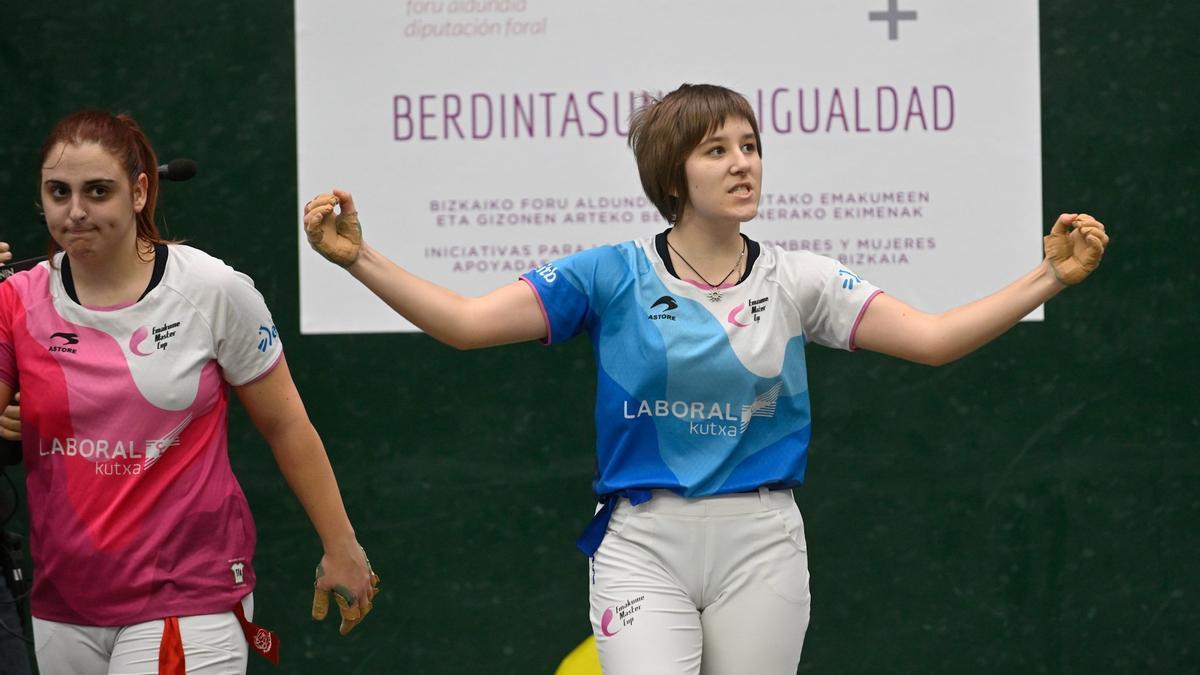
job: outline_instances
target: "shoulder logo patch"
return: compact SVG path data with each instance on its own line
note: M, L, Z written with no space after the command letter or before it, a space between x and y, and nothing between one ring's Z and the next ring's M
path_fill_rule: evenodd
M551 263L547 263L535 269L534 272L544 280L548 284L553 284L557 278L557 270Z
M273 346L274 342L278 336L278 332L276 327L273 323L269 328L264 325L260 325L259 331L260 338L257 346L258 350L265 353L269 347Z
M845 269L839 269L838 274L841 278L843 276L841 286L845 289L852 290L856 284L862 283L861 277Z

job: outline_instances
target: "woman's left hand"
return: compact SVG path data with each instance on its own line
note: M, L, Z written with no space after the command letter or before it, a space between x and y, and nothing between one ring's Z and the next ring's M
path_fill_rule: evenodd
M340 634L345 635L364 619L373 607L373 598L378 593L379 577L373 571L364 549L355 542L333 550L327 550L317 566L312 614L314 620L323 620L328 612L330 593L334 596L341 615Z
M1053 226L1050 234L1044 238L1045 256L1059 282L1065 285L1072 285L1080 283L1098 267L1109 240L1103 224L1087 214L1062 214Z

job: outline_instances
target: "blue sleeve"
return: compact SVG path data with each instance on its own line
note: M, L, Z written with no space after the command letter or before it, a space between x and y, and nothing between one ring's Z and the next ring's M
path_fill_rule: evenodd
M546 321L547 333L545 344L563 343L591 326L604 303L604 292L601 281L606 275L601 273L606 261L616 253L608 245L577 253L546 264L522 275L521 279L530 285L539 300Z

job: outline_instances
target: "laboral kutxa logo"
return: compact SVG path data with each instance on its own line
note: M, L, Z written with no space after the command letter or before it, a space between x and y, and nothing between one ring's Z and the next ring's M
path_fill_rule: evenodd
M712 402L671 400L643 400L631 411L631 401L624 401L623 418L631 420L643 417L664 418L671 417L689 423L689 434L705 436L722 436L733 437L745 433L754 417L773 418L783 385L782 380L747 404L737 404L730 402Z
M190 413L162 437L143 440L112 438L97 438L80 436L54 437L48 440L39 438L37 447L38 457L52 457L56 455L66 458L79 458L93 462L95 475L111 477L137 476L150 469L169 449L180 445L180 436L194 418Z

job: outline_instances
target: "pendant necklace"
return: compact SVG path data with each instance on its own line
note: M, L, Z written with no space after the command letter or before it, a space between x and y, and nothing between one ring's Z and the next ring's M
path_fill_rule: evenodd
M691 263L686 260L667 238L666 242L669 249L676 254L683 263L688 266L697 277L709 287L709 291L705 295L708 300L713 303L720 302L723 297L722 290L718 287L724 284L727 279L738 269L745 254L746 250L746 244L744 238L741 251L733 267L721 280L714 284L705 279Z

